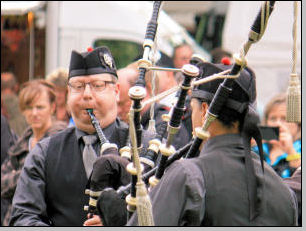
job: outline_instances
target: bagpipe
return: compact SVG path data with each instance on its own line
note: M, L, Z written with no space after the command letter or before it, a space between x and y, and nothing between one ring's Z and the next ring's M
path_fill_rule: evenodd
M98 189L91 186L86 192L90 195L89 208L89 214L99 214L104 225L118 226L124 225L134 212L137 212L139 226L154 226L151 203L148 194L150 188L155 187L163 176L165 169L175 161L184 158L197 158L201 144L209 138L208 128L213 121L218 118L232 90L232 84L246 65L246 56L252 44L258 42L263 35L270 15L274 7L275 1L268 1L263 4L252 26L247 40L238 54L234 54L234 65L229 69L202 79L196 79L201 74L197 64L206 61L195 54L188 64L179 69L157 67L152 65L150 58L158 25L158 16L162 1L154 1L152 16L148 23L143 48L143 57L138 61L139 71L139 77L135 85L129 91L132 104L129 115L129 145L119 151L109 145L97 123L92 112L88 111L99 136L103 149L103 153L107 153L108 149L113 155L108 156L108 166L115 165L118 173L126 168L126 172L130 174L130 183L124 183L119 178L123 176L117 173L118 179L122 184L115 187L111 184L107 183ZM179 129L184 112L186 98L189 90L196 86L217 79L224 79L214 96L206 114L203 126L196 128L193 140L177 151L172 145L173 139ZM143 156L138 156L142 149L142 134L143 130L140 121L141 117L140 112L144 106L160 100L173 92L177 92L177 99L169 113L163 117L164 123L151 141ZM145 82L146 72L151 70L170 71L178 71L182 73L184 78L181 84L158 95L142 103L146 95ZM249 198L251 202L251 219L256 216L255 193L250 190ZM259 121L250 109L249 118L254 119L252 126ZM257 145L261 147L260 133L256 139ZM262 149L260 149L260 158L263 165ZM246 155L246 162L250 163L249 155ZM92 177L98 171L94 167ZM252 134L247 134L248 143ZM248 172L248 177L253 177L252 172ZM112 206L119 206L113 211ZM298 85L295 78L293 84ZM121 216L127 216L122 219L117 218ZM251 184L249 188L255 188ZM293 74L293 79L297 76ZM252 171L252 166L248 169Z
M86 187L85 194L89 195L89 206L84 206L84 210L88 212L90 218L92 218L94 214L97 214L96 206L98 197L100 196L102 190L108 187L116 188L116 184L119 186L127 182L127 177L119 173L120 169L125 167L129 162L127 159L119 160L118 152L118 148L116 144L110 143L103 133L102 129L99 124L99 122L95 116L92 109L86 109L90 117L92 125L93 125L97 133L100 143L101 147L100 152L100 157L95 161L93 171L88 182L88 186Z

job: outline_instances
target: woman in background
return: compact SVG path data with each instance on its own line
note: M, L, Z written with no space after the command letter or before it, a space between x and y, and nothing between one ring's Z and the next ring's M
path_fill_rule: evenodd
M24 83L19 94L19 106L22 113L24 115L29 126L17 141L8 151L8 156L1 167L1 198L5 198L9 200L10 204L4 220L3 225L7 227L11 214L12 204L12 200L16 187L18 179L26 157L28 154L34 147L38 141L59 131L66 127L66 123L61 121L56 122L53 118L56 108L56 96L54 90L54 85L44 80L35 80Z
M277 174L284 178L290 177L293 173L301 164L301 124L295 123L290 123L286 121L286 114L287 110L286 99L286 94L279 94L272 98L267 104L264 111L263 125L268 126L279 127L279 140L263 141L263 149L266 162L273 167ZM258 147L254 147L253 150L258 153Z

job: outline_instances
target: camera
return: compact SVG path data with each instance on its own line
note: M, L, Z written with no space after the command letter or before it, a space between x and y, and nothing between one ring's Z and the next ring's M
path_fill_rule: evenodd
M264 140L279 140L279 127L263 126L259 126L259 129L261 133L263 141Z

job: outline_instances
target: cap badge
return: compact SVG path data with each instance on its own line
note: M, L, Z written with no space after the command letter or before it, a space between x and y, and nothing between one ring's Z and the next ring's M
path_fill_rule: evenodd
M112 60L112 59L109 54L108 55L107 53L103 55L104 60L107 65L111 68L113 68L112 65L113 67Z

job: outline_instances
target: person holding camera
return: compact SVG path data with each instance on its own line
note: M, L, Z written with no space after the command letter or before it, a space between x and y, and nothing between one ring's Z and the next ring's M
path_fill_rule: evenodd
M301 165L301 124L297 123L290 123L286 121L286 114L287 110L286 101L286 94L282 93L275 96L268 102L264 110L263 125L271 127L279 127L279 138L277 139L266 140L263 144L264 157L266 161L282 178L286 178L291 176L296 169ZM252 149L258 153L258 148L257 146Z

